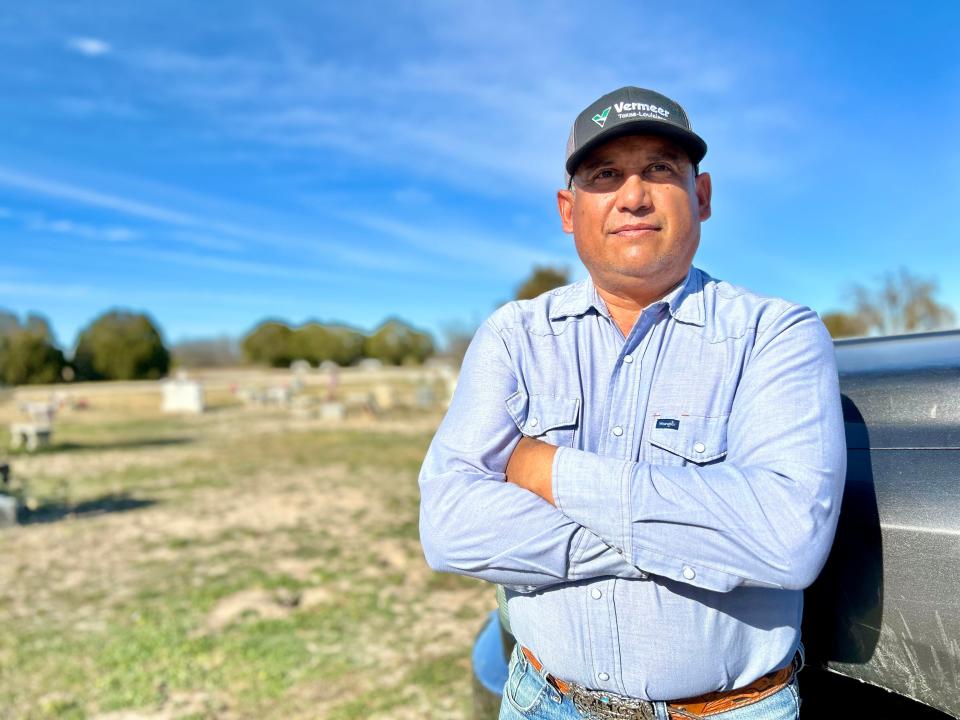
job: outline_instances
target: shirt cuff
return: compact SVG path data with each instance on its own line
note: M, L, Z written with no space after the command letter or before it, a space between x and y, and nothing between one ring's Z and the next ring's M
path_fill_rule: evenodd
M629 558L630 537L629 486L628 478L631 463L567 447L562 447L555 453L552 469L552 487L554 502L557 508L568 517L596 534L612 547Z

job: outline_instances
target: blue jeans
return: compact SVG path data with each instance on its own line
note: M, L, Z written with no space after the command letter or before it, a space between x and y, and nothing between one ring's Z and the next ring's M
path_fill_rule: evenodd
M568 696L563 696L534 669L516 646L511 657L498 720L582 720L581 716ZM793 680L781 690L753 704L708 716L713 720L796 720L799 716L799 699L796 676ZM669 720L666 703L654 702L658 720Z

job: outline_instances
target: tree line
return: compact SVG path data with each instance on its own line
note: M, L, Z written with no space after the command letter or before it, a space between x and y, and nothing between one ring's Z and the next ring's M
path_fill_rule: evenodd
M154 321L144 314L115 309L102 314L81 332L70 359L56 344L48 322L39 314L29 313L22 322L15 314L0 309L0 384L54 383L62 379L93 380L157 379L166 375L174 364L195 367L233 365L242 362L283 368L300 359L316 365L328 361L345 367L367 357L392 365L419 364L436 351L432 337L393 317L369 334L344 325L308 322L296 327L278 320L266 320L257 325L237 343L227 338L191 341L168 350ZM848 292L852 308L824 313L822 319L833 338L928 331L956 326L955 312L937 300L937 281L918 277L901 268L878 279L873 285L853 284ZM537 266L515 292L516 299L530 298L570 282L567 269ZM472 333L456 330L447 338L448 354L462 357Z
M420 364L435 352L433 338L396 318L389 319L370 334L342 325L309 322L297 327L275 320L261 322L243 337L239 344L243 357L234 352L234 344L225 338L184 343L183 358L179 358L178 347L168 348L157 325L148 315L124 310L110 310L100 315L80 332L75 348L69 357L56 343L48 321L43 316L30 312L22 322L15 313L0 309L0 385L46 384L64 381L132 380L157 379L165 376L175 364L194 366L223 365L225 360L284 368L299 359L316 365L328 361L347 366L365 358L372 358L389 365Z
M240 344L244 357L248 362L276 367L284 367L296 360L305 360L313 364L332 362L346 367L364 358L371 358L390 365L420 364L435 352L433 340L428 333L417 330L400 320L395 318L388 320L368 336L353 328L340 325L326 325L316 322L309 322L295 328L279 321L264 321L244 337Z

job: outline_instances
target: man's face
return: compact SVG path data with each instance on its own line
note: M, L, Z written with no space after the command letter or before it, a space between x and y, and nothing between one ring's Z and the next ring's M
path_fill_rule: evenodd
M685 152L670 140L658 136L636 135L614 139L594 150L579 166L573 180L574 190L559 190L558 205L564 231L573 233L578 254L599 288L615 293L635 294L665 292L681 281L686 274L699 244L701 222L710 216L711 182L708 174L694 175L694 168Z

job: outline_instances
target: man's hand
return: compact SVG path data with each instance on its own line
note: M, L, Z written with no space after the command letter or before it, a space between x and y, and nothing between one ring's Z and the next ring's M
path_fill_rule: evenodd
M515 484L536 494L548 502L555 505L552 490L552 466L557 447L523 436L514 450L508 463L506 470L507 481Z

